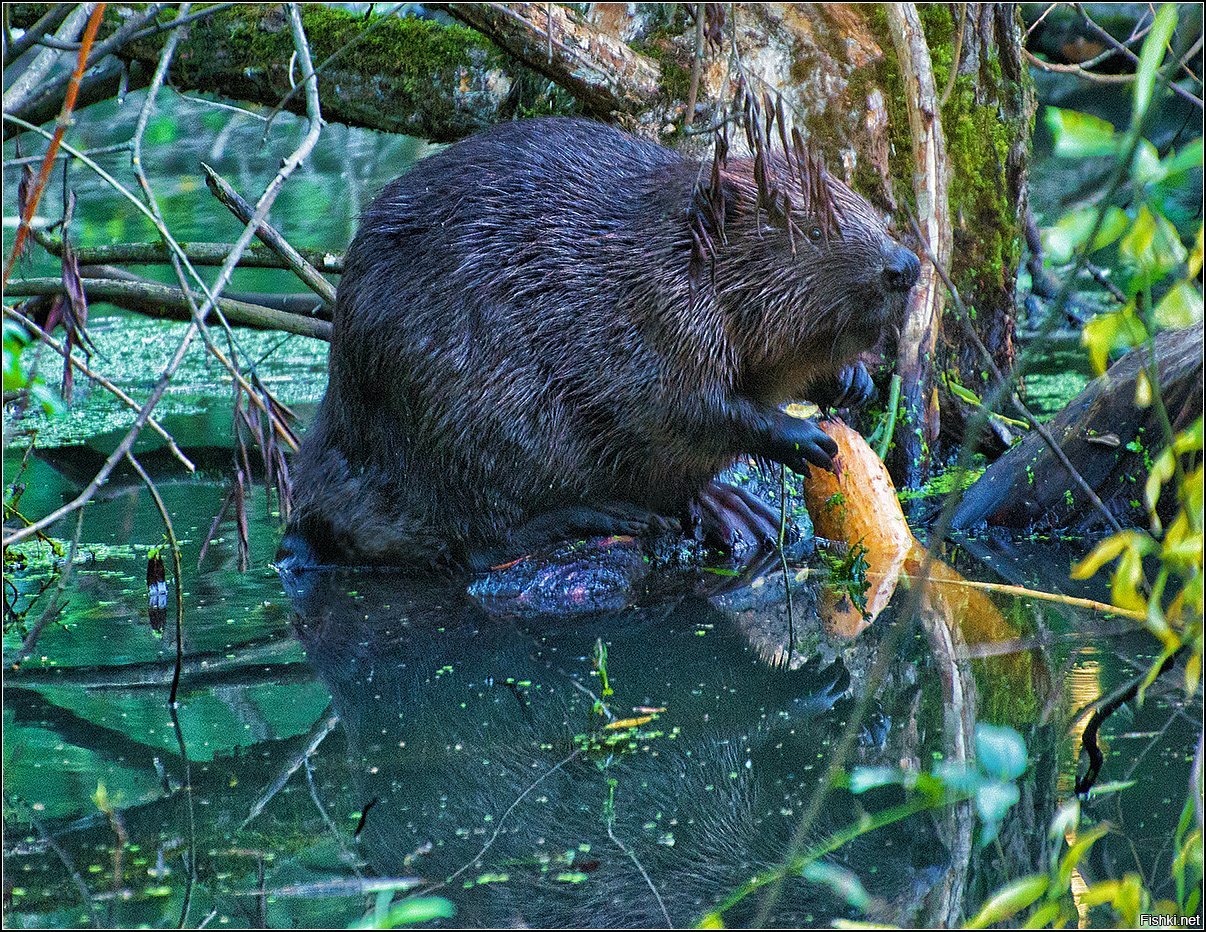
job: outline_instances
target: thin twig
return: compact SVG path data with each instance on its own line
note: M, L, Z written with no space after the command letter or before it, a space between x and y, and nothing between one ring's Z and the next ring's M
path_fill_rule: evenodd
M303 747L285 763L263 794L253 804L248 815L239 826L240 831L261 814L270 802L288 782L294 773L306 762L338 724L340 720L338 714L331 714L316 723Z
M470 868L479 863L498 838L507 819L529 794L550 777L583 754L585 750L580 747L549 769L523 790L496 821L493 833L476 855L442 881L427 886L415 892L412 896L424 895L448 885Z
M10 64L14 62L25 52L36 44L42 38L51 34L60 27L72 10L71 4L66 3L56 3L20 37L13 40L5 50L6 61Z
M1122 531L1122 527L1081 473L1075 467L1046 427L1032 413L1014 391L1009 391L1009 398L1012 405L1044 442L1094 508L1099 512L1116 533ZM972 325L970 315L962 301L957 288L947 272L935 260L924 237L910 212L909 219L918 240L951 296L958 318L965 332L992 373L997 384L1006 385L1006 379L992 355L985 346Z
M103 301L156 318L188 321L192 319L191 307L196 306L201 295L158 283L82 277L79 281L90 302ZM258 329L283 332L327 341L331 340L331 323L323 319L223 297L215 304L229 323ZM65 294L67 287L61 278L16 278L6 286L6 294L11 297L28 297Z
M114 264L148 265L169 263L173 252L161 242L157 243L130 243L77 247L72 250L81 267ZM181 245L186 256L196 266L220 266L229 253L232 244L216 242L189 242ZM287 269L290 265L274 250L265 246L253 245L248 247L239 263L238 268L260 268ZM312 266L324 273L339 274L343 272L343 256L336 252L314 249L298 249L298 253ZM32 235L53 255L61 257L62 241L35 231ZM111 151L129 150L131 143L123 143ZM99 150L92 150L91 154L96 154Z
M1096 23L1088 14L1083 3L1074 3L1073 5L1085 23L1100 39L1120 52L1134 64L1138 65L1140 60L1138 55L1116 39L1107 31ZM1201 109L1204 101L1178 85L1175 81L1168 80L1168 88L1179 96ZM1184 62L1188 60L1188 54L1178 61L1176 66L1178 70Z
M690 86L687 101L687 108L683 125L685 129L690 127L694 118L704 55L705 35L705 4L701 2L695 5L695 45Z
M173 573L175 588L176 613L175 622L175 663L169 697L169 706L175 706L183 665L183 583L181 567L181 552L172 521L157 487L132 453L127 451L126 458L144 483L163 521L172 553Z
M334 306L336 293L334 287L273 227L266 221L262 221L256 231L257 237L267 246L279 255L286 267L290 269L330 307ZM252 208L225 179L204 162L201 167L206 176L207 185L216 198L243 222L248 222L252 214Z
M3 273L3 284L7 284L17 260L20 256L29 233L30 225L54 166L55 158L67 129L71 124L71 116L88 55L104 13L106 3L98 3L93 9L85 29L76 67L71 74L64 102L35 184L22 212L12 249Z
M206 302L197 312L175 353L162 373L135 421L89 485L74 499L43 518L4 537L3 546L7 546L32 536L88 502L132 446L183 360L188 349L231 277L239 259L288 178L312 150L321 131L322 122L319 110L317 89L314 85L306 95L311 117L309 130L301 143L284 162L257 203L255 214L235 243L212 288L202 287L207 294ZM295 4L290 4L290 11L304 75L309 74L312 68L304 38L300 31L300 17ZM153 212L130 194L141 211L150 218L165 237L171 236ZM4 119L35 130L40 128L5 113ZM94 170L105 171L93 163ZM114 179L113 184L125 191Z
M209 302L204 308L198 308L193 314L193 323L198 328L208 349L231 374L233 379L251 394L251 385L209 336L205 324L205 317L217 302L217 293L224 289L231 273L224 269L219 275L220 286L210 287L192 265L178 242L167 229L160 217L132 192L86 154L63 141L62 148L79 160L128 201L154 225L168 247L180 260ZM3 120L51 139L50 133L18 117L5 113ZM296 448L287 431L278 431L281 437L292 450ZM270 414L259 397L254 395L252 399L266 414ZM231 245L231 255L242 254L236 252L237 243ZM191 342L196 333L188 333L186 341ZM268 202L269 206L276 196L275 191ZM215 313L223 321L219 307ZM279 172L273 184L281 177ZM295 166L289 169L290 174Z

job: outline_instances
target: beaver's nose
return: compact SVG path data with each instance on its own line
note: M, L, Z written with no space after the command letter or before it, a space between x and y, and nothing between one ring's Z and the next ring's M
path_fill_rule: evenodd
M918 281L920 270L920 264L918 258L909 250L900 246L895 246L886 258L882 274L885 285L889 291L898 292L907 292Z

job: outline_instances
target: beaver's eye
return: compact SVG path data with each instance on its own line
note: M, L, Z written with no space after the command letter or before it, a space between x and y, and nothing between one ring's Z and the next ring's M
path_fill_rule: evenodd
M823 231L819 225L814 225L808 228L807 233L808 239L814 243L819 243L823 238Z

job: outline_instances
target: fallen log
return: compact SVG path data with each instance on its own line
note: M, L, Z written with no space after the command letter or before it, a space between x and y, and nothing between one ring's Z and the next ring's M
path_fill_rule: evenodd
M1148 347L1139 347L1125 355L1081 392L1047 426L1060 448L1122 525L1145 526L1149 523L1142 500L1150 461L1167 443L1154 406L1136 407L1136 380L1147 359ZM966 491L953 520L953 527L964 530L986 524L1017 529L1094 531L1104 526L1103 517L1078 490L1068 472L1040 437L1032 433L989 467L982 477ZM1175 432L1202 415L1202 377L1203 327L1190 328L1158 334L1154 343L1161 390ZM1176 496L1164 496L1160 503L1167 508L1175 508Z

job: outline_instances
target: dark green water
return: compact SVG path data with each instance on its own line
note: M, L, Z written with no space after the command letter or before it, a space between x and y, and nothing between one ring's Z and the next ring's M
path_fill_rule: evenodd
M230 482L230 387L223 370L197 350L160 408L165 425L203 468L190 477L148 436L138 455L154 474L184 548L184 669L177 717L166 705L177 640L149 631L145 577L148 550L162 542L162 521L140 482L120 470L85 510L79 549L61 613L43 629L32 656L4 678L5 922L7 926L347 927L365 917L381 885L446 899L459 911L452 923L481 926L633 926L694 924L753 875L900 798L832 790L805 832L798 831L839 746L852 738L846 766L901 766L923 771L966 752L975 720L1013 726L1026 740L1030 762L998 842L980 850L968 804L922 814L855 840L828 860L856 875L872 898L864 914L818 881L791 878L772 901L757 895L725 916L728 924L825 925L837 917L946 926L975 910L992 889L1045 864L1047 824L1075 781L1083 707L1149 665L1157 646L1127 623L1046 603L1000 596L950 613L904 613L910 594L903 585L872 625L854 637L827 628L814 591L799 583L793 602L794 663L777 663L788 629L774 574L722 596L675 584L621 611L585 617L514 620L492 616L464 596L463 585L424 584L391 576L322 574L285 587L269 565L280 525L261 492L249 504L252 569L238 572L233 519L228 516L199 564L199 551ZM1171 896L1172 836L1185 796L1202 707L1162 680L1139 709L1110 719L1104 781L1138 781L1129 789L1086 802L1085 816L1115 825L1081 869L1088 881L1138 872L1155 897ZM342 245L360 204L411 155L409 145L329 128L311 172L291 184L279 214L300 245ZM22 512L41 516L74 497L132 416L82 384L76 406L58 419L38 421L38 452L21 468L22 434L6 436L5 483L23 482ZM213 240L236 236L198 187L195 157L204 153L244 191L258 190L297 135L289 122L263 151L254 123L227 135L222 151L203 153L176 129L179 119L154 130L179 236ZM1047 539L1005 543L973 542L945 553L967 576L1101 597L1066 577L1085 544ZM147 391L182 331L178 326L113 315L93 323L100 367L139 397ZM239 344L304 423L324 386L323 346L241 332ZM5 660L46 608L64 563L46 544L31 543L6 593ZM83 243L151 239L151 230L78 170ZM603 685L594 657L601 641L608 649L609 706L617 717L659 715L615 748L577 740L598 730ZM80 123L78 143L95 147L124 137L130 113ZM275 272L237 278L236 288L296 288ZM196 115L208 148L228 119ZM50 531L64 548L76 529L71 519Z

